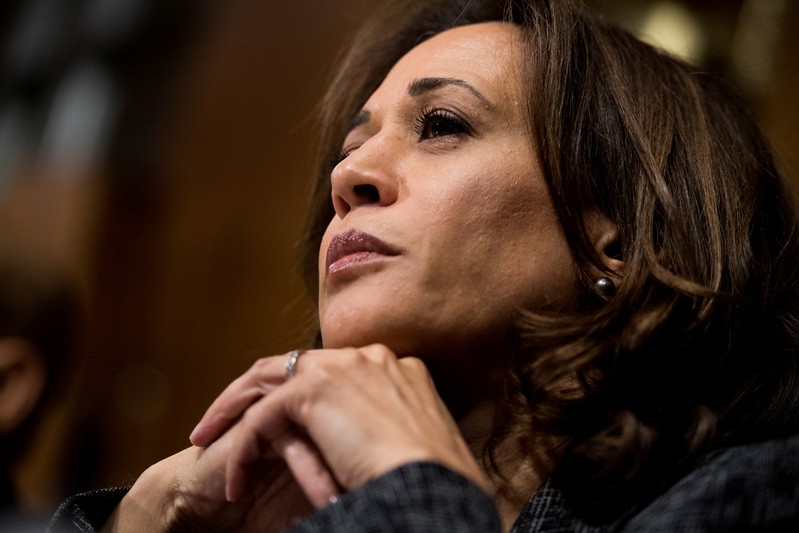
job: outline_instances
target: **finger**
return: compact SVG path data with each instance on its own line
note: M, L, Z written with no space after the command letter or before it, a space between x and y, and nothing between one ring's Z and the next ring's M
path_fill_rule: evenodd
M372 344L353 351L358 355L363 356L372 363L380 366L388 370L389 374L394 378L398 378L404 381L411 380L415 381L421 379L422 383L432 384L433 382L428 370L423 361L417 357L409 356L398 357L395 353L383 344Z
M218 396L207 410L189 437L192 444L198 446L207 447L229 428L249 407L284 381L285 356L273 356L260 359L244 374L235 380Z
M286 462L294 477L313 506L318 509L327 505L341 494L341 489L318 449L307 436L296 430L289 429L288 431L272 440L272 447Z
M438 407L439 412L442 416L454 429L457 425L452 417L448 407L444 402L437 390L435 382L427 367L423 361L415 357L405 357L399 360L399 364L403 369L410 383L414 384L414 388L422 397L422 401L427 405L434 405Z
M289 429L289 421L282 413L281 407L285 402L280 401L285 394L282 389L276 389L274 393L251 406L233 429L235 433L232 437L226 469L226 497L228 501L233 502L241 500L247 490L250 472L253 466L257 461L266 456L267 450L271 450L270 441Z
M408 376L415 379L422 379L425 383L433 384L432 378L424 362L420 359L415 357L408 356L400 359L398 361L399 366L403 368L404 373Z
M427 398L432 397L440 399L433 378L424 362L419 358L407 356L398 360L398 364L407 380L414 384L415 388L420 391L424 391Z
M361 411L360 406L342 400L338 392L331 396L332 391L340 391L340 386L354 387L353 392L360 391L362 399L371 403L375 392L362 390L366 376L385 383L394 382L393 396L403 396L417 388L392 352L383 346L375 345L360 349L338 349L336 357L319 357L293 379L250 406L235 426L237 434L228 457L226 475L229 498L237 498L246 489L248 473L259 456L259 450L291 429L299 427L308 431L308 436L321 453L320 462L332 471L332 477L346 488L356 486L386 465L396 463L397 453L384 460L376 459L367 465L358 465L358 469L352 470L347 459L342 457L341 440L347 441L355 438L348 431L364 432L359 422L352 418L354 411ZM319 416L320 401L324 405L327 413L345 410L335 421ZM417 396L411 403L418 409L425 409ZM410 457L418 453L418 447L405 454ZM348 428L344 435L335 427ZM319 504L321 499L314 495L314 504ZM395 412L398 407L389 405Z

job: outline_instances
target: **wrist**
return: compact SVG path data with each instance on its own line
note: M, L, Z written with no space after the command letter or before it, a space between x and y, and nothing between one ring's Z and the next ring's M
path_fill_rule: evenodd
M139 477L112 514L102 531L107 532L122 533L146 531L157 532L168 532L178 530L180 501L178 483L173 474L173 469L168 468L167 462L173 459L169 458L147 468Z

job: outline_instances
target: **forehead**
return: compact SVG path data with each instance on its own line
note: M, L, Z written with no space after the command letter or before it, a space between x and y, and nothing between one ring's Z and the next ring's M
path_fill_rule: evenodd
M521 50L521 42L518 29L511 24L500 22L488 22L458 27L442 32L416 46L398 61L375 94L383 92L405 92L412 81L427 77L445 77L463 80L474 86L497 104L515 102L520 92L520 72L518 67Z

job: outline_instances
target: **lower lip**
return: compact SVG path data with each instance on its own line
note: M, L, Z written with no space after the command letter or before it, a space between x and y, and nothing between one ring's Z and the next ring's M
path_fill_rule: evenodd
M371 263L382 259L386 259L390 257L379 253L371 252L358 252L343 257L330 264L327 271L328 275L334 274L362 264Z

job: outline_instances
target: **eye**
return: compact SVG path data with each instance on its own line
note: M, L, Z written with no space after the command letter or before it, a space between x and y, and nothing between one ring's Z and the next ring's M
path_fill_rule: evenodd
M420 140L432 139L442 137L456 135L467 135L471 134L471 128L464 120L454 113L445 109L436 108L423 110L421 114L417 117L414 129Z
M335 155L330 162L330 169L334 168L345 159L349 156L352 150L342 150Z

